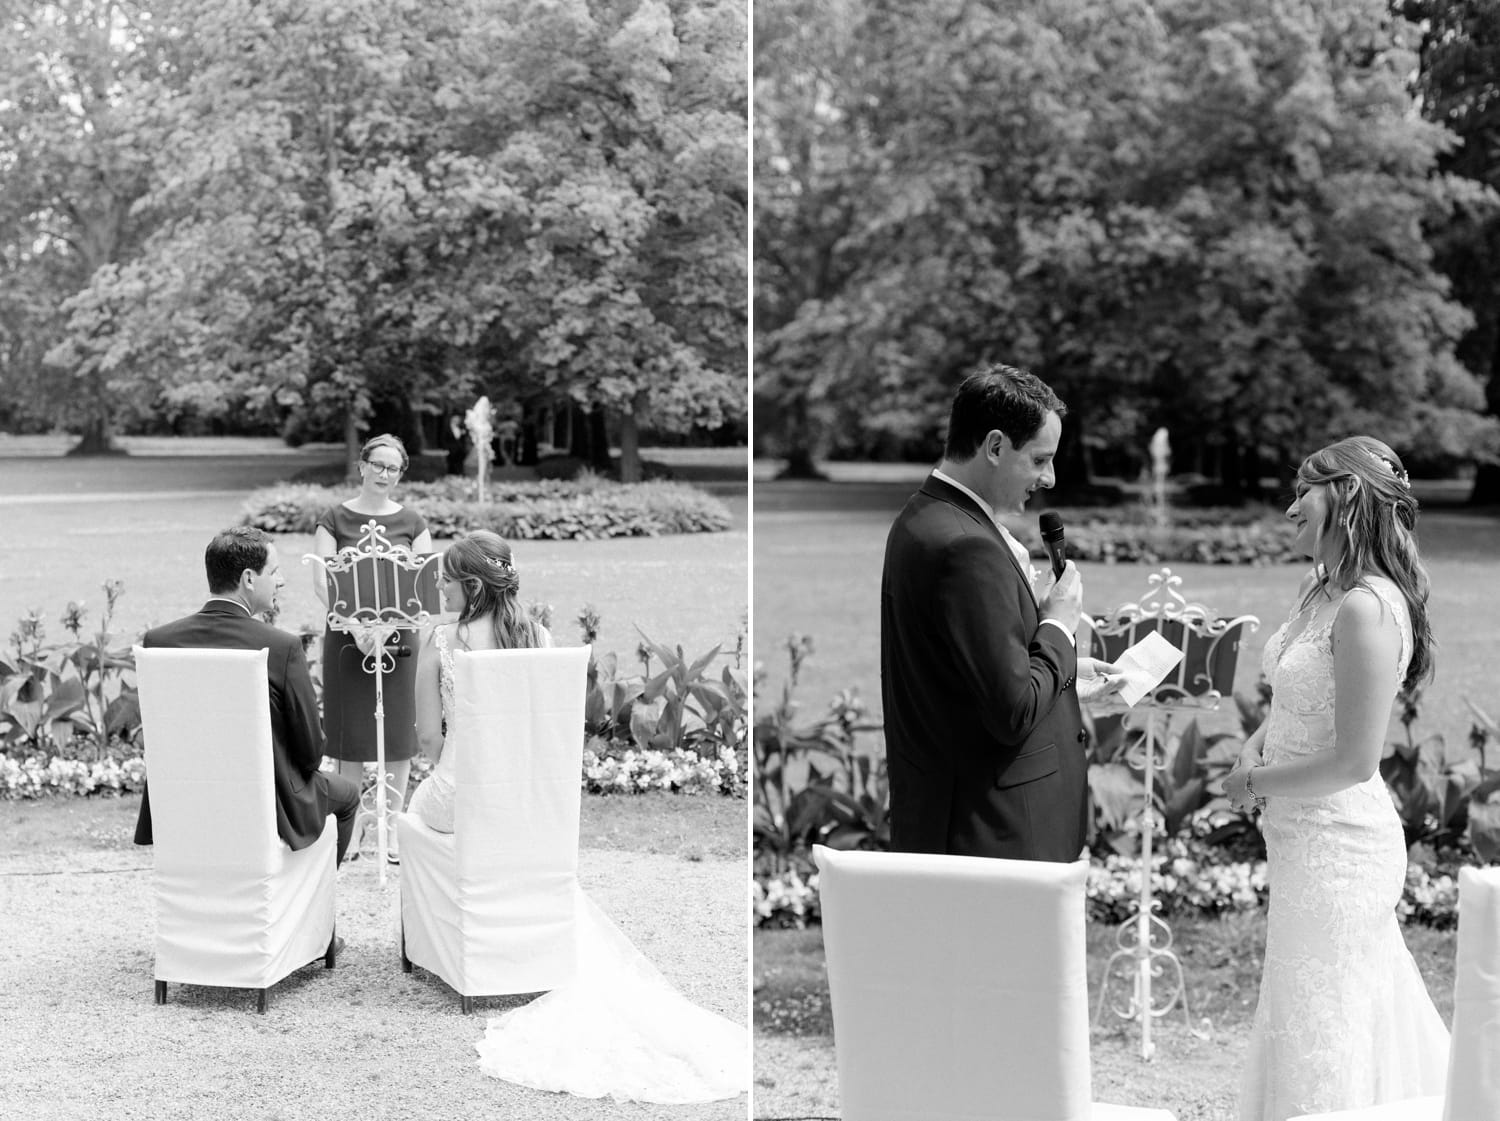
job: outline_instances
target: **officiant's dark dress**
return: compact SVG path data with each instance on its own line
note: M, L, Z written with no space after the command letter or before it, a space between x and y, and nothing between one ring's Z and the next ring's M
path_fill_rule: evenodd
M322 664L326 755L342 761L376 762L375 697L375 674L365 669L365 657L349 634L328 629L324 635ZM415 723L416 631L404 631L388 647L398 655L383 675L385 746L386 761L402 761L413 757L418 751ZM337 550L358 546L365 525L373 519L384 528L382 532L392 545L409 547L427 529L424 517L407 507L386 515L361 514L339 504L327 509L317 524L334 538Z

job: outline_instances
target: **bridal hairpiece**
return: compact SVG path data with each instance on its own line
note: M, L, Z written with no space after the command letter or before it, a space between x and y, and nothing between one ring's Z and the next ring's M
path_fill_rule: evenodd
M514 564L510 561L495 557L486 555L485 558L490 565L508 574L514 574L516 570Z
M1369 449L1367 454L1373 459L1383 465L1404 488L1410 489L1410 482L1408 473L1403 469L1399 468L1392 458Z

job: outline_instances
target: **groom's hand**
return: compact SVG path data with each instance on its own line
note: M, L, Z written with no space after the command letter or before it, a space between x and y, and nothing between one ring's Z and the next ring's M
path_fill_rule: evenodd
M1075 564L1071 560L1066 562L1063 573L1057 578L1040 603L1041 614L1044 619L1052 619L1063 625L1070 634L1076 634L1082 613L1082 598L1081 577Z
M1099 702L1117 694L1125 679L1124 673L1117 665L1087 656L1080 656L1077 660L1077 695L1081 702Z

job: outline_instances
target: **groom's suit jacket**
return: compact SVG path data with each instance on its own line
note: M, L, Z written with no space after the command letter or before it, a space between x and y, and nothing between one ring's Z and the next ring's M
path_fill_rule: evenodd
M301 850L316 841L324 827L328 800L313 779L321 763L324 743L317 699L300 638L253 617L237 602L210 599L198 613L147 631L141 643L146 647L239 649L244 650L269 649L268 668L277 832L292 850ZM134 841L144 845L153 843L148 786L143 795ZM191 705L194 699L184 695L181 703Z
M892 847L897 850L1067 862L1077 859L1084 844L1087 821L1086 741L1075 688L1076 652L1061 627L1043 625L1030 583L996 526L971 497L932 475L901 511L889 532L882 575L881 620L882 691L889 781Z

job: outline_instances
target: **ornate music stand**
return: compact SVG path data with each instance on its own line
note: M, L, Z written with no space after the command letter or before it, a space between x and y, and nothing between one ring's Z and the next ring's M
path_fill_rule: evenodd
M1214 711L1226 693L1232 695L1234 675L1243 632L1259 629L1257 617L1216 618L1201 604L1189 603L1177 590L1183 579L1165 568L1147 577L1150 589L1140 602L1124 604L1107 616L1092 618L1094 656L1112 661L1151 631L1156 631L1185 653L1173 672L1134 707L1145 712L1144 737L1124 755L1124 762L1143 773L1145 797L1141 820L1141 885L1135 913L1122 922L1117 931L1117 948L1105 963L1093 1025L1098 1027L1117 964L1126 963L1133 987L1127 1004L1111 1006L1120 1018L1141 1022L1141 1057L1150 1061L1156 1048L1151 1038L1152 1020L1166 1016L1180 1000L1188 1031L1206 1040L1207 1030L1193 1027L1181 963L1171 948L1172 930L1158 912L1162 904L1152 896L1152 853L1155 769L1166 764L1166 725L1178 711ZM1168 963L1175 972L1175 982L1158 1005L1152 998L1152 980L1161 977ZM1098 706L1103 713L1127 711L1121 703Z
M380 885L385 886L388 845L386 806L392 776L386 771L383 678L394 666L395 653L387 645L387 640L427 624L440 605L436 582L438 553L421 556L387 540L384 527L374 518L363 524L358 544L343 549L332 559L306 553L302 562L319 564L326 580L329 629L352 635L365 653L363 668L374 675L377 780L371 795L361 795L361 811L356 821L355 836L359 838L371 815L375 816Z

